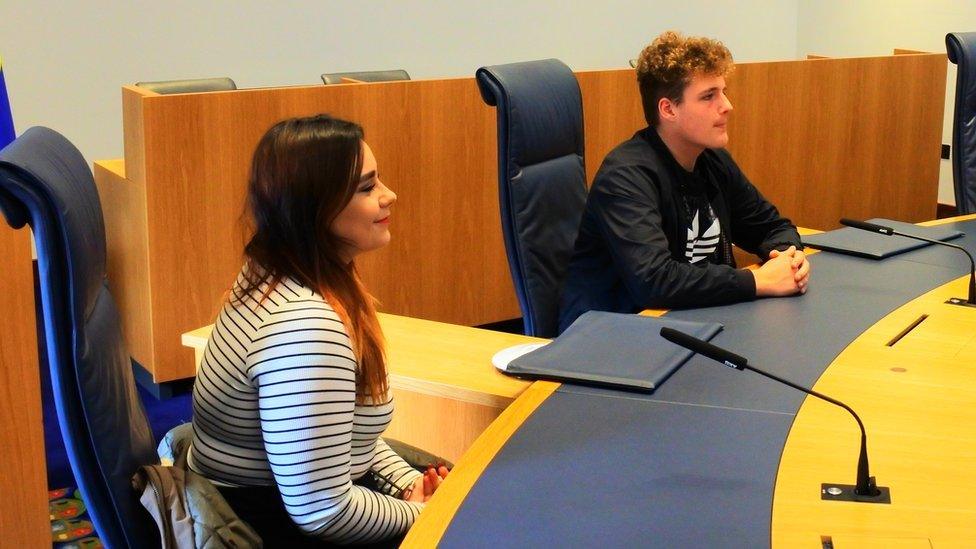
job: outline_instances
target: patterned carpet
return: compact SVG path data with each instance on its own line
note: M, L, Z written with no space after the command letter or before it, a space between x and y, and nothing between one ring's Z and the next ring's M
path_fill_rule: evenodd
M73 488L63 488L49 491L49 508L51 520L52 547L59 549L98 549L104 546L95 533L92 524L88 518L86 507L78 491Z
M84 501L76 488L76 484L61 436L51 392L49 373L46 368L41 368L45 445L49 487L69 487L49 489L49 506L52 528L52 545L58 549L92 549L104 547L92 527ZM170 428L191 420L191 395L185 394L161 401L139 388L139 392L157 442ZM42 358L41 364L47 364Z

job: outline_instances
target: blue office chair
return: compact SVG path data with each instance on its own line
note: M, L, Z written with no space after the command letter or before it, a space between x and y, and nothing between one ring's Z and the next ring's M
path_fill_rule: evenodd
M584 160L584 141L581 93L575 76L566 65L555 59L482 67L475 74L483 99L488 105L497 106L499 175L499 190L502 230L511 273L522 312L526 335L552 337L557 335L560 291L572 253L587 194Z
M959 214L967 214L976 212L976 31L966 33L950 33L946 35L946 44L949 61L958 65L956 80L955 102L952 135L952 168L956 205Z
M153 437L134 384L130 358L123 341L119 316L106 282L106 247L102 212L92 175L81 153L61 135L47 128L33 127L0 152L0 209L13 229L29 224L33 231L37 252L40 289L48 359L58 419L71 466L98 535L110 547L159 547L160 539L156 526L130 486L130 479L139 466L158 462Z

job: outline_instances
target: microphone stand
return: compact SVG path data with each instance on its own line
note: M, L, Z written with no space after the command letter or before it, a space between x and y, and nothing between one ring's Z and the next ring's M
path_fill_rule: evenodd
M821 495L823 499L880 503L890 503L890 490L886 487L877 487L875 478L869 472L866 431L862 421L853 409L844 403L811 389L806 388L768 372L756 368L746 364L742 369L752 371L767 378L780 382L800 391L841 407L849 412L857 423L861 431L860 448L857 465L856 484L852 486L843 484L829 483L821 483Z
M909 234L898 231L893 228L872 223L842 218L839 223L846 226L889 236L894 235L957 249L966 254L971 264L971 268L968 292L968 298L966 299L955 297L950 298L944 303L976 308L976 261L970 253L964 248L958 245L953 244L935 239Z
M852 408L837 400L760 369L750 366L745 358L726 350L672 328L663 327L660 331L661 336L673 343L740 371L748 370L845 409L853 416L861 431L860 448L855 485L828 483L821 483L821 499L873 503L890 503L890 491L888 487L879 487L869 472L866 431L862 421Z

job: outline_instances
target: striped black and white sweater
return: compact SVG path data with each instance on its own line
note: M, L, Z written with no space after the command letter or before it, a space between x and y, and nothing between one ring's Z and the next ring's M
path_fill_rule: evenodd
M327 540L345 543L378 541L403 534L413 523L423 506L391 497L411 485L421 475L398 456L379 437L391 420L393 400L377 406L357 404L355 384L357 363L348 335L334 309L316 292L286 278L262 302L258 302L266 287L253 291L244 304L226 304L217 319L198 372L193 392L194 434L189 459L191 468L212 480L228 486L278 486L285 507L294 522L306 533ZM352 483L369 471L389 481L380 483L382 494Z

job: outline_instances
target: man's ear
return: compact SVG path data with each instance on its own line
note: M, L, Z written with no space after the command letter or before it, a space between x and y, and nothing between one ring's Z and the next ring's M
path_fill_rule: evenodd
M673 101L666 97L661 97L657 105L659 117L660 121L669 121L675 119L677 115L675 111L675 105Z

